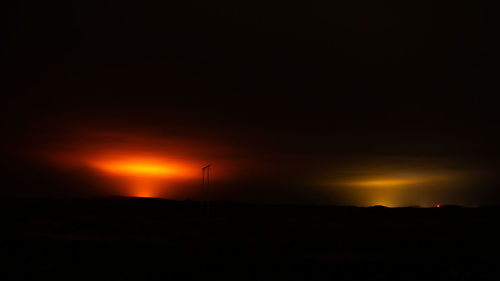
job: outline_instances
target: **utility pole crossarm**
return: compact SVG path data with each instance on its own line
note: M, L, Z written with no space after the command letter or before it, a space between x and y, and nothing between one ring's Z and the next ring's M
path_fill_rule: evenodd
M204 190L208 190L209 184L209 177L211 165L209 164L202 168L202 182L203 188Z
M209 207L210 200L209 189L210 173L211 167L210 163L202 168L202 202L206 202L206 212L208 213L210 208ZM204 209L203 207L204 203L202 203L202 210Z

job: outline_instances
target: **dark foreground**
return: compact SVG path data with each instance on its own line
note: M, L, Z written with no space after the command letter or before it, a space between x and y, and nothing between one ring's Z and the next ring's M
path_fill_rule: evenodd
M145 199L116 198L112 199L1 199L1 206L3 230L1 243L2 267L0 279L39 280L48 277L67 280L172 280L187 279L210 280L491 280L500 280L500 233L496 228L500 212L495 208L473 208L445 207L428 209L410 208L391 209L378 207L371 208L214 204L210 205L210 214L200 208L200 203Z

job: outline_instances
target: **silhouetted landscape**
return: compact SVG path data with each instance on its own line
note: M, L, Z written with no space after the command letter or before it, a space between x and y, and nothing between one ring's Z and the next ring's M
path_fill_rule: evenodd
M140 280L196 279L211 280L398 280L495 280L499 275L498 266L499 238L498 221L499 209L494 207L466 208L455 206L443 206L439 208L388 208L380 206L364 208L354 207L240 204L232 203L210 203L117 197L86 199L1 199L3 223L2 255L5 260L2 273L20 280L33 280L45 277L79 280L131 279Z
M498 224L500 213L500 112L498 106L499 18L495 2L482 0L417 0L413 1L333 0L291 1L165 0L0 0L0 160L1 256L0 281L13 280L248 280L500 280L500 248Z

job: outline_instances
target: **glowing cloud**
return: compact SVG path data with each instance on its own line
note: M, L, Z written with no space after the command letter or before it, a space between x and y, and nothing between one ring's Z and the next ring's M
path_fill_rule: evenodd
M120 157L109 155L107 156L94 157L86 163L88 166L108 176L115 178L122 183L123 188L120 193L130 196L143 197L157 197L161 195L169 185L176 181L189 179L198 176L196 166L188 163L178 161L155 158L147 158L136 156Z
M41 158L54 164L56 168L70 172L79 171L88 176L84 180L93 188L100 189L103 194L143 197L159 197L173 199L180 199L196 197L201 179L200 169L213 157L200 149L203 145L193 141L149 137L135 134L88 132L84 134L76 134L63 142L58 143L56 147L45 148ZM213 148L213 153L220 151Z
M399 187L406 186L412 184L421 183L426 181L422 179L408 179L388 178L386 179L377 179L363 180L348 182L345 183L346 185L362 187Z
M444 198L445 194L454 194L451 192L459 192L459 187L473 182L476 176L473 172L462 169L453 168L445 162L441 163L435 159L421 159L403 158L393 159L387 158L371 162L359 163L339 167L329 175L325 175L326 179L323 183L332 190L333 195L339 194L345 198L349 198L350 204L367 206L376 205L383 205L392 207L413 205L426 206L435 206L435 201L452 202L451 196ZM380 164L381 160L386 163Z
M188 179L197 176L196 167L177 161L154 158L132 157L122 158L110 155L88 161L88 166L107 175L118 179L125 188L120 192L130 196L141 197L158 197L172 181L177 181L180 179Z
M124 160L120 161L114 160L107 160L109 161L97 162L91 162L90 166L107 173L119 175L130 175L150 177L169 177L186 176L188 170L175 166L157 162L145 160Z

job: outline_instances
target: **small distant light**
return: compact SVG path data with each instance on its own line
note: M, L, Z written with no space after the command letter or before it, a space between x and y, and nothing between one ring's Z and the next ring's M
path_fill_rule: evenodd
M440 206L440 204L437 204L436 207L439 208Z

